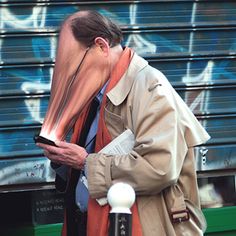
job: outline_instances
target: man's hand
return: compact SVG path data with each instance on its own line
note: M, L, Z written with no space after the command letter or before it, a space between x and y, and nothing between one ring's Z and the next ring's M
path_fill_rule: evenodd
M80 169L84 167L85 160L88 154L85 149L75 144L69 143L62 141L55 141L56 147L45 144L39 143L36 145L44 149L44 155L48 158L55 163L60 164L67 165L76 169Z

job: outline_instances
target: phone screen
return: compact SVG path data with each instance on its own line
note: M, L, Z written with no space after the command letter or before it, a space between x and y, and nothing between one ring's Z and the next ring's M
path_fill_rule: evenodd
M55 146L56 148L56 144L52 141L44 137L38 135L37 134L34 138L35 143L41 143L53 146Z

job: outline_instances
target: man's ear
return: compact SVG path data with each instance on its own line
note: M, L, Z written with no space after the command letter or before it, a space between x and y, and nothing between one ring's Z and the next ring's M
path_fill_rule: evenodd
M100 37L96 37L94 41L95 45L101 49L103 53L106 53L104 54L108 55L110 48L108 43L104 38Z

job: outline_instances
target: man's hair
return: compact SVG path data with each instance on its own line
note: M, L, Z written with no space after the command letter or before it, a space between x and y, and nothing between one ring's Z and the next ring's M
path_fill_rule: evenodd
M105 39L108 43L110 47L113 47L119 44L120 44L123 39L122 31L121 30L119 26L114 23L109 19L95 11L88 10L84 12L86 13L85 14L81 14L71 20L71 28L74 36L76 40L77 40L85 46L87 47L91 47L94 43L95 38L97 37L101 37Z

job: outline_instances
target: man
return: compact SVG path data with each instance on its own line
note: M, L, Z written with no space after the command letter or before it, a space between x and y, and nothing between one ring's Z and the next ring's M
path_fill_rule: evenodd
M38 143L52 163L57 173L57 187L62 188L65 182L66 200L66 209L63 235L107 235L109 205L100 206L95 199L105 197L110 186L117 182L125 182L131 185L136 193L136 201L133 208L133 235L137 236L142 235L147 236L202 235L205 228L205 221L200 208L196 178L194 154L194 146L202 144L208 140L209 136L196 119L192 113L161 72L149 66L147 61L140 57L130 49L121 47L122 34L118 26L96 12L90 11L82 11L76 13L67 19L63 25L61 31L52 86L52 90L60 84L57 80L61 73L64 77L59 81L69 80L72 92L66 92L70 99L63 95L62 87L59 93L52 94L49 109L43 127L48 136L54 137L56 147ZM129 128L135 136L135 143L131 152L126 155L109 155L99 152L104 146L122 133ZM74 124L75 116L77 120L75 125L71 143L56 140L62 140L68 124ZM58 106L59 113L62 118L51 118L50 113L53 113L53 100L59 101L62 96L65 101L62 106ZM86 189L78 187L86 175L87 176L89 197L86 198ZM91 100L98 100L99 108L92 112ZM76 104L80 103L79 108L74 112ZM93 138L88 141L88 137L92 133ZM91 118L94 112L96 118ZM74 83L71 79L73 73Z

